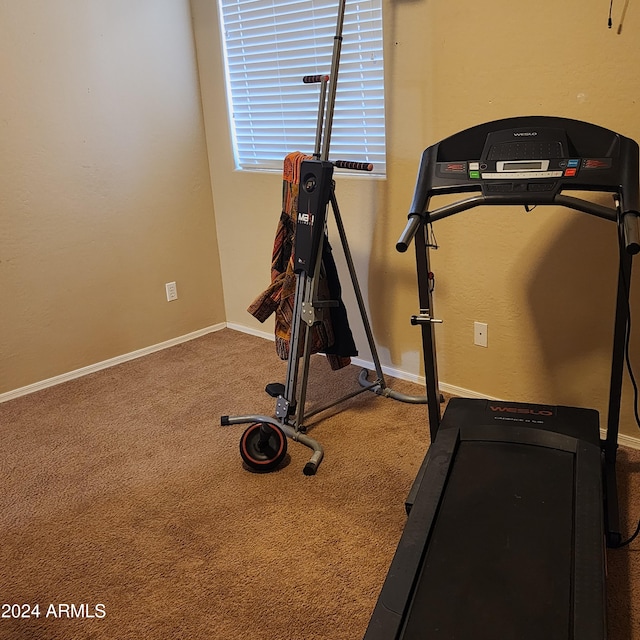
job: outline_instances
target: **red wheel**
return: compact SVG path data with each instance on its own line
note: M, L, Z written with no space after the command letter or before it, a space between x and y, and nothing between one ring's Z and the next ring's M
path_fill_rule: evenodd
M262 422L257 422L248 427L243 434L240 443L240 452L243 460L252 469L264 472L273 470L283 461L287 451L287 439L282 429L274 425Z

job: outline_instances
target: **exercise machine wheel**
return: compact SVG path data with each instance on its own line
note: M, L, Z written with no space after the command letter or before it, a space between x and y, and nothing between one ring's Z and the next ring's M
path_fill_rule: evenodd
M251 469L262 472L268 472L278 467L285 457L287 450L287 439L282 429L274 425L262 422L256 422L249 426L244 432L240 441L240 451L242 459Z

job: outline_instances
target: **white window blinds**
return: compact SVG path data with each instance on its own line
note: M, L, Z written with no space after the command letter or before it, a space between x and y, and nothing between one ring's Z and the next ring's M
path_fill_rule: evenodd
M320 84L303 84L303 75L330 74L339 5L338 0L219 0L227 77L227 89L237 167L244 169L280 169L285 155L291 151L313 152L315 138ZM385 174L385 134L381 0L346 1L341 54L329 159L368 162L374 164L374 173Z

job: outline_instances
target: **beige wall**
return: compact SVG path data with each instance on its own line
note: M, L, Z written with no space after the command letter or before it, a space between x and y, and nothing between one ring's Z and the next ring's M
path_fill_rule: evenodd
M417 311L413 254L396 255L393 244L404 226L421 151L428 145L476 123L517 115L554 115L590 121L640 140L639 11L631 4L621 33L606 28L607 6L575 0L560 3L544 0L535 3L410 0L384 0L387 95L388 179L337 177L337 193L384 364L411 373L421 373L419 331L409 326L409 316ZM614 225L562 209L540 207L530 214L517 207L467 212L435 226L441 249L434 254L436 315L446 320L438 330L441 380L451 385L501 398L592 406L603 411L606 405L617 257ZM280 175L234 172L229 136L215 2L192 0L213 188L222 263L227 321L257 330L271 331L273 325L261 326L244 309L268 282L270 253L280 205ZM489 349L473 346L473 320L489 323ZM634 435L629 387L625 382L623 430ZM640 319L640 273L636 264L633 287L633 311ZM365 343L348 290L346 296L360 346ZM635 330L631 357L640 372L640 334ZM329 230L334 245L338 244L335 233Z
M0 5L0 363L0 393L14 389L161 342L224 321L219 261L188 0L21 0ZM166 303L164 284L176 280L180 299Z
M184 0L25 1L3 4L0 13L0 289L0 393L224 321L269 333L273 324L259 325L245 308L268 283L270 254L280 205L281 181L279 174L235 172L231 150L215 2L191 0L206 131L205 142L188 2ZM413 258L393 251L410 202L420 153L428 145L478 122L527 113L586 119L639 140L640 52L634 42L640 29L640 13L630 5L621 35L606 28L606 7L580 2L520 4L503 0L490 3L384 0L387 89L388 178L336 176L338 198L384 365L415 374L421 373L419 332L407 320L417 309ZM436 315L446 320L438 330L441 380L451 385L499 397L605 407L616 266L613 225L560 209L540 207L530 214L513 208L470 211L436 225L440 250L434 254ZM343 275L346 301L363 358L369 359L351 291ZM472 345L473 320L489 323L489 349ZM625 382L624 431L633 434L629 388ZM177 280L180 299L172 304L165 301L164 282ZM640 318L639 273L636 264L632 309ZM640 338L636 330L630 351L639 370ZM339 244L332 224L329 235L335 247Z

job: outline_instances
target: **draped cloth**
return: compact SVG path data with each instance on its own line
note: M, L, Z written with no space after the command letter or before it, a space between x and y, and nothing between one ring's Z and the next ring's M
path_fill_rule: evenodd
M300 152L292 152L284 158L282 209L277 227L272 254L271 271L271 284L248 307L247 311L262 323L275 313L275 341L277 355L284 360L288 360L297 279L294 270L293 252L294 248L301 162L312 158ZM321 313L321 320L311 328L311 353L326 353L331 369L336 370L350 364L350 356L357 356L357 351L349 325L346 310L341 298L341 288L335 263L330 246L325 236L323 245L322 262L317 295L320 300L336 300L339 306L326 309ZM302 355L302 341L300 341L298 357Z

